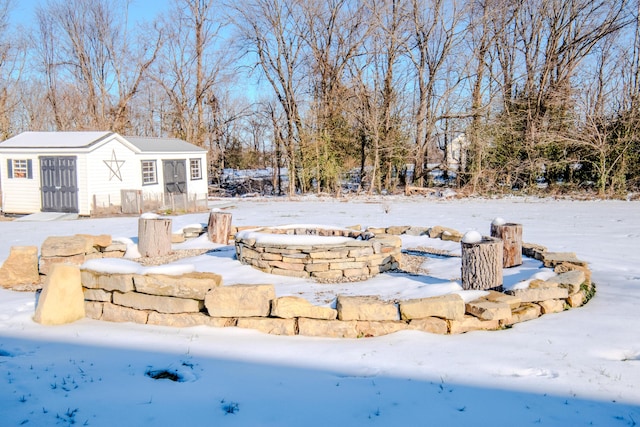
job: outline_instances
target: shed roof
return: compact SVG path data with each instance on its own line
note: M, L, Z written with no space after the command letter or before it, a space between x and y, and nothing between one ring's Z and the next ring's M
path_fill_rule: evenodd
M143 152L199 152L206 151L205 149L182 140L175 138L162 138L125 136L124 138Z
M0 143L0 148L84 148L94 144L113 134L113 132L99 131L93 131L91 132L24 132Z
M113 132L105 131L72 131L70 132L24 132L0 143L0 148L27 149L75 149L88 148L112 136L118 136L133 145L142 152L152 152L156 153L171 152L202 152L207 150L182 140L173 138L132 137L134 136L123 137Z

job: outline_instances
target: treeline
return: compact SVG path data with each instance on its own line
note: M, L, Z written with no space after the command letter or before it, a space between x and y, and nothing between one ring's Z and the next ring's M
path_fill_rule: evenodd
M128 0L49 0L38 7L29 28L15 21L11 0L0 0L0 129L3 139L28 130L111 130L127 135L178 137L209 149L213 177L224 168L287 168L289 178L283 192L338 192L345 176L355 177L365 191L388 191L404 186L433 186L433 169L443 170L448 183L475 193L518 190L589 191L608 197L640 190L640 0L242 0L174 0L167 13L132 22Z

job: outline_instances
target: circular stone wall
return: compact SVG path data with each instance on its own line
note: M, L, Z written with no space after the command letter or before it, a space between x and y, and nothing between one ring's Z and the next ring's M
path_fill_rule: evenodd
M236 256L239 261L267 273L304 278L313 278L317 281L335 283L365 280L381 272L398 268L401 258L402 243L400 237L389 235L377 236L372 233L340 228L309 226L287 226L283 227L268 227L238 232L235 237Z

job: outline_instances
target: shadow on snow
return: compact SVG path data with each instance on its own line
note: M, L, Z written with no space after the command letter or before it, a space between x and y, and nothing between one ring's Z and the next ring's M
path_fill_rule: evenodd
M449 382L441 379L421 380L380 375L377 370L355 369L341 371L187 354L41 341L11 337L0 337L0 409L5 425L32 425L75 424L93 426L129 425L213 425L224 420L225 425L294 426L402 425L447 426L487 425L498 426L530 425L559 426L571 425L634 426L640 419L640 406L523 391L508 390ZM335 340L326 340L326 348L341 347ZM271 337L286 342L297 338ZM224 340L233 340L235 335L230 333ZM153 379L156 372L165 373Z

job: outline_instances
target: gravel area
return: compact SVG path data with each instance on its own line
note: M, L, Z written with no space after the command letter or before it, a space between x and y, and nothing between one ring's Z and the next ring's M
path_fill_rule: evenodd
M203 254L209 251L206 249L190 249L188 250L178 250L174 251L169 254L163 256L153 257L145 257L133 259L133 261L137 262L144 266L153 266L166 264L177 261L184 258L195 257Z
M424 247L421 246L416 248L412 248L402 252L402 261L400 266L400 270L412 274L429 274L428 270L422 267L427 258L428 255L432 255L452 257L459 257L459 255L450 252L446 250L436 248Z

